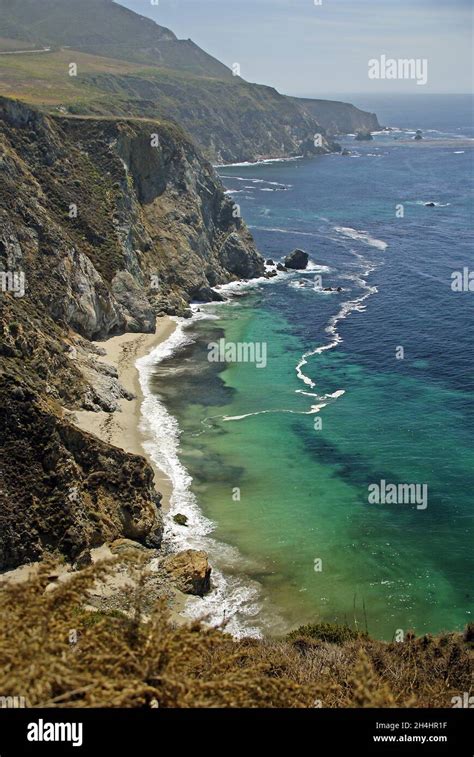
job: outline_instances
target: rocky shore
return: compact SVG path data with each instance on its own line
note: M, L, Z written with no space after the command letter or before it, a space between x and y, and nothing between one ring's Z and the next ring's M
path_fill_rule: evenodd
M188 302L216 299L215 285L264 274L264 262L213 169L179 128L166 123L95 118L76 119L46 116L19 102L0 97L0 168L4 190L0 196L0 269L7 275L21 272L26 285L23 297L5 287L0 294L0 473L0 571L10 571L52 555L65 561L66 573L88 564L105 544L111 551L118 540L128 540L131 551L147 550L150 560L164 555L162 510L169 494L169 482L144 459L137 427L140 397L134 365L137 358L172 332L174 325L164 314L188 315ZM201 594L209 583L204 556L191 554L162 570L162 582Z

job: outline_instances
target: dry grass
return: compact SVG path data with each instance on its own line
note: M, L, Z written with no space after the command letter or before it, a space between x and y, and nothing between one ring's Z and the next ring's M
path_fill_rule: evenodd
M164 603L158 605L151 618L145 622L142 616L144 576L138 578L138 587L133 593L131 615L94 613L83 610L89 589L115 567L112 563L105 563L74 574L69 581L50 586L52 564L45 563L37 576L20 585L0 584L0 599L3 632L0 641L0 695L5 696L24 696L30 706L117 707L335 707L451 706L451 697L470 690L472 674L472 646L459 635L450 634L436 639L410 637L404 643L388 644L361 637L336 644L305 637L276 641L245 640L237 642L220 630L203 628L197 624L176 628L171 623Z

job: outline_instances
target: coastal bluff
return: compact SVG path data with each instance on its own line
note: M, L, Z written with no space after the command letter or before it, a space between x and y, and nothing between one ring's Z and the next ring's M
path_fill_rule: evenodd
M153 484L153 470L143 457L127 453L83 431L70 421L71 412L83 410L114 412L121 401L133 398L121 384L114 369L101 361L100 340L123 333L154 333L156 317L163 314L186 314L189 301L214 298L214 285L261 275L265 266L244 223L238 216L212 167L178 126L160 121L48 116L18 101L0 97L0 130L2 190L0 197L0 270L24 274L24 296L9 290L0 292L0 392L1 396L0 435L2 485L0 493L0 570L8 570L55 552L74 562L87 550L120 537L130 538L156 550L161 543L163 528L159 497Z

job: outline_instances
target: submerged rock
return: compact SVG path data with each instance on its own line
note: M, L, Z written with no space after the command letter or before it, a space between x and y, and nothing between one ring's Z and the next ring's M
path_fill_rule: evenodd
M308 253L304 252L305 251L299 249L295 249L292 253L285 258L284 263L286 267L291 269L296 270L306 269L308 263L309 257Z
M174 514L173 520L179 525L183 526L187 526L188 524L188 517L183 514L179 513L175 515Z
M435 202L431 202L433 201L425 203L425 207L434 207L436 206Z
M182 592L193 595L202 596L210 590L210 584L211 568L208 561L208 555L203 551L189 549L167 557L163 562L163 567L170 576L173 582Z

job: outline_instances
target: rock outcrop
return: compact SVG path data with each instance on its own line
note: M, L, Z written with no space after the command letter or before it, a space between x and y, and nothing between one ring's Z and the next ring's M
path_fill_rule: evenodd
M189 549L167 557L163 562L162 566L170 576L173 582L179 590L185 593L200 596L205 595L210 589L211 566L209 566L207 554L202 551Z
M357 141L372 141L373 137L370 131L365 130L362 130L358 131L355 137L356 142Z
M304 252L304 250L296 249L286 257L284 261L284 266L288 269L297 270L301 270L306 268L308 264L309 257L308 253Z
M73 562L86 550L123 536L153 548L160 547L163 530L158 498L153 485L153 471L143 458L128 454L81 431L52 412L45 400L25 386L3 378L0 382L1 409L0 414L0 469L2 482L0 492L0 571L43 557L44 550L57 551Z

